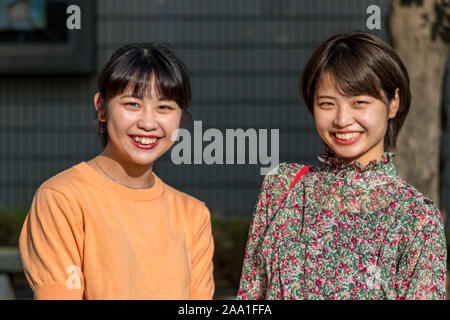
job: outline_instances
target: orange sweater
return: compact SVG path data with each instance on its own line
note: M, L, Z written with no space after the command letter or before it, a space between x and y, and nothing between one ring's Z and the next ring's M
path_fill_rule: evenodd
M20 250L26 276L36 299L212 299L214 290L212 256L213 246L209 212L204 203L165 184L155 174L155 185L149 189L131 189L112 182L102 177L86 163L82 162L48 180L37 191L20 235Z

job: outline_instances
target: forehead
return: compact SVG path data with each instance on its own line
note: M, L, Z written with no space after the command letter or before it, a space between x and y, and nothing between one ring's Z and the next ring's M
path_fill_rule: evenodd
M328 87L332 87L332 83L333 84L332 78L328 72L324 72L319 76L317 81L316 84L316 90L319 90Z
M318 79L315 86L314 92L314 96L317 96L321 94L328 93L332 93L344 95L336 84L336 82L333 76L328 72L323 72L318 78Z
M345 98L360 96L370 96L380 100L384 99L384 95L381 89L377 89L375 84L370 83L366 82L362 82L355 78L353 79L340 79L339 76L335 75L331 72L325 70L318 78L315 85L314 94L314 99L321 95L338 96Z
M123 91L120 95L123 96L130 96L141 99L159 99L163 96L160 92L159 87L159 82L157 81L156 77L153 73L149 78L147 77L142 80L138 82L134 79L130 79L130 80L124 88Z

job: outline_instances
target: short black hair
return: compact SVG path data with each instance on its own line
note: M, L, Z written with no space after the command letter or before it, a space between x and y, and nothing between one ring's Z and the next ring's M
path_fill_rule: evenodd
M299 90L310 113L314 116L314 91L321 75L328 72L333 82L343 94L350 96L366 94L381 100L387 105L394 98L396 89L399 88L399 108L395 117L388 120L388 127L384 137L384 151L395 149L397 137L409 111L411 102L410 82L407 70L400 58L390 46L382 40L374 35L366 32L356 31L351 33L332 36L317 48L312 55L306 65L300 80Z
M111 57L98 76L98 91L101 95L104 101L102 109L106 108L110 99L121 94L127 90L131 90L132 94L139 97L150 96L152 81L154 77L155 88L154 89L160 97L168 98L175 101L179 105L182 110L184 115L190 116L187 110L191 102L191 89L188 70L183 61L174 54L168 44L162 43L153 43L143 42L129 44L121 47L114 52ZM98 121L98 133L100 141L104 148L108 142L108 134L106 128L106 122ZM97 110L95 116L97 120Z

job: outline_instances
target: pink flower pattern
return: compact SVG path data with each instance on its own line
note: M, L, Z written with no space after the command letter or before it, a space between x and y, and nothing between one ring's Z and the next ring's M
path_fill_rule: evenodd
M364 166L355 160L347 162L335 157L331 150L324 144L324 152L319 155L319 166L313 167L288 191L290 185L297 173L304 166L296 163L281 163L276 174L266 176L254 212L245 253L238 295L238 299L445 299L446 245L443 224L440 212L432 202L399 176L392 162L393 153L385 152L380 161L373 160Z

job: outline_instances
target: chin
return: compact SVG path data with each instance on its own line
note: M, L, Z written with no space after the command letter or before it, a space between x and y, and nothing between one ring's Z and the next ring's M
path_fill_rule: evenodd
M135 164L135 165L144 166L149 166L153 164L159 157L131 157L131 162Z
M345 147L333 145L332 151L333 150L336 156L344 160L349 161L356 159L357 159L364 153L360 151L362 150L353 150L349 148L348 149L344 149Z
M338 157L347 162L351 162L351 161L359 159L359 158L358 154L357 156L338 156Z
M149 150L136 150L134 146L131 150L127 150L127 157L129 162L135 165L139 166L143 166L143 167L152 165L155 161L162 157L167 151L170 148L164 148L167 147L163 145L159 145L154 148Z

